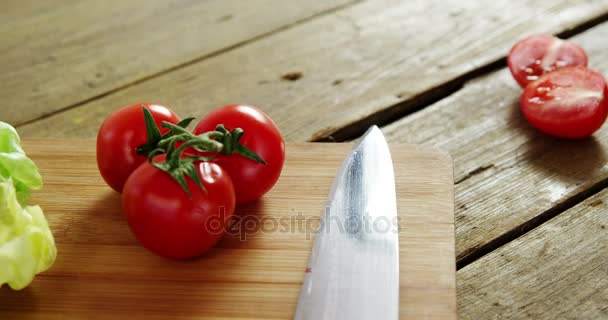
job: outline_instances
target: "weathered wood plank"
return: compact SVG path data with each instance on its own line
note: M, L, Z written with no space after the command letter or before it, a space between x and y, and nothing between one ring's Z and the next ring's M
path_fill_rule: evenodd
M570 1L500 0L488 2L451 0L413 1L378 0L361 3L272 36L128 88L74 109L22 127L22 135L94 136L98 126L111 110L142 99L168 104L183 115L202 116L210 110L225 104L238 102L259 105L276 121L289 141L300 141L323 137L344 126L379 113L390 116L391 106L429 90L503 56L514 41L525 34L539 32L559 32L606 13L608 9L608 2L601 0L574 3ZM302 77L296 81L283 80L281 75L294 71L302 72Z
M449 97L404 119L387 126L384 130L390 141L416 143L434 146L449 152L453 158L455 167L456 194L457 260L463 260L480 247L517 228L534 218L608 178L608 125L599 131L593 138L580 141L568 141L555 139L540 133L529 125L520 113L518 100L521 90L511 77L509 71L505 69L470 82L461 90ZM608 38L608 23L604 23L572 39L588 50L591 66L608 75L608 52L602 39Z
M51 1L24 0L3 2L0 17L0 93L4 104L0 111L0 119L16 124L31 120L135 82L163 71L293 24L317 14L356 1L352 0L324 0L304 1L297 4L279 0L259 0L157 1L139 0L119 1L71 0Z
M500 248L462 269L458 273L458 284L459 310L461 319L604 319L608 317L608 251L608 190L604 190L505 246Z

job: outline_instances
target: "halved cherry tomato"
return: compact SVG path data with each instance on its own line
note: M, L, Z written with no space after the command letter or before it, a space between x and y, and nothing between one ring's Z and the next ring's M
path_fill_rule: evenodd
M510 51L507 60L509 68L514 78L523 89L527 84L538 79L541 75L563 67L574 66L587 66L588 58L585 50L573 42L562 40L551 35L533 35L517 42Z
M608 114L608 89L605 78L597 72L583 67L570 67L561 69L545 74L527 86L520 98L520 106L525 116L530 123L541 131L558 137L569 138L581 138L589 136L599 129L604 122Z
M143 106L149 110L158 126L164 121L173 123L177 123L181 120L173 111L166 107L160 105L148 103L137 103L132 105L126 106L113 112L103 123L98 131L96 152L98 168L103 178L110 187L121 193L125 182L131 173L140 165L147 160L147 156L138 154L135 151L137 147L146 143L148 139L144 117ZM161 134L168 130L163 128Z
M202 119L200 121L194 130L194 135L214 130L218 124L223 124L229 130L241 128L244 132L240 143L254 152L267 163L261 164L237 154L225 155L220 154L211 161L218 164L228 172L234 184L237 203L249 202L258 199L272 188L279 178L285 158L285 144L280 132L274 122L265 114L255 107L243 105L228 105L212 112Z
M233 184L227 173L217 164L206 162L195 162L194 166L205 190L201 189L191 178L185 178L191 196L166 172L162 171L147 162L136 169L130 176L125 184L122 196L122 206L131 230L139 241L148 249L164 257L179 259L196 257L206 252L218 242L225 232L227 224L234 213L235 199ZM164 161L165 155L154 158L155 161Z

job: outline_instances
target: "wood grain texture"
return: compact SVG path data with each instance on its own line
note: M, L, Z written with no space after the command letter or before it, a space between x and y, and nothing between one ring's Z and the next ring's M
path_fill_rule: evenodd
M604 190L514 241L500 248L458 272L459 289L458 290L460 319L608 319L608 259L608 198L608 190Z
M51 1L24 0L3 2L0 14L0 92L4 106L0 111L0 118L15 125L32 120L142 79L288 26L328 10L347 4L350 0L317 0L295 3L278 0L255 0L251 1L229 0L179 0L77 1L71 0Z
M375 0L361 3L189 66L130 87L68 111L19 128L24 136L68 136L93 137L102 120L114 109L143 99L169 105L183 116L202 116L214 108L231 103L246 103L259 106L275 120L289 141L303 141L327 136L336 130L365 118L389 117L401 107L393 107L504 56L515 40L529 33L562 31L608 12L608 2L603 0L579 1L564 0L554 1L519 0L473 1L451 0L413 1ZM299 71L302 77L295 81L283 80L282 75Z
M462 260L482 246L512 230L518 229L532 219L606 180L608 176L608 130L606 126L589 139L578 141L569 141L552 138L539 132L529 125L519 111L519 97L522 91L512 78L508 70L504 69L470 82L461 90L449 97L404 119L387 126L384 130L388 140L393 142L418 143L440 148L450 153L454 160L455 166L456 193L457 259ZM608 23L604 23L572 39L588 50L591 67L608 75L608 52L602 39L608 38Z
M45 180L43 191L35 192L30 202L43 206L58 246L58 259L50 271L38 276L30 287L20 292L11 291L6 287L0 289L0 314L9 318L33 319L45 317L94 318L102 311L104 317L199 319L292 319L312 242L314 228L318 223L331 184L340 164L350 148L350 144L291 144L287 146L287 160L280 180L271 192L256 203L240 207L237 212L241 222L213 251L199 259L191 261L176 261L160 258L139 246L128 228L120 209L120 196L104 184L96 169L93 141L29 140L25 139L25 150L37 163ZM449 157L433 149L409 145L392 145L391 149L395 167L400 225L401 272L400 283L401 319L456 319L452 169Z

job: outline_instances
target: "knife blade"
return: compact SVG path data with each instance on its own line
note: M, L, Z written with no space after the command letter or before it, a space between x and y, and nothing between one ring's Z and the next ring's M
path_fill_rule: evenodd
M334 180L314 243L305 274L295 315L295 320L339 320L374 319L393 320L399 318L399 245L395 185L393 167L389 147L379 127L374 126L369 129L343 162Z

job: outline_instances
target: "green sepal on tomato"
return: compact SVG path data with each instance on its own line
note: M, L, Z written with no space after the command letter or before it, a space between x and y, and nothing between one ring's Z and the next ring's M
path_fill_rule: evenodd
M99 129L96 146L96 155L98 167L101 175L108 185L116 191L121 192L126 181L133 171L143 163L147 161L147 155L136 151L138 147L146 145L149 141L143 108L147 109L152 116L157 127L161 125L163 121L176 124L180 122L180 118L169 108L157 104L147 103L138 103L126 106L115 111L107 117ZM164 128L159 131L160 135L170 130Z
M233 130L240 127L244 133L238 140L241 145L252 151L265 161L263 165L235 152L238 148L225 148L209 161L219 165L228 172L234 183L236 199L237 203L244 203L257 200L270 190L278 180L285 160L285 144L282 136L278 128L271 118L255 107L244 105L228 105L212 112L199 121L193 132L196 135L215 130L218 124L222 124L227 130Z

